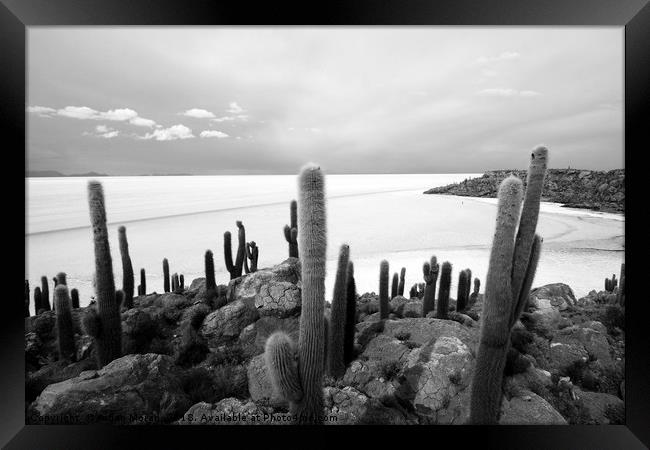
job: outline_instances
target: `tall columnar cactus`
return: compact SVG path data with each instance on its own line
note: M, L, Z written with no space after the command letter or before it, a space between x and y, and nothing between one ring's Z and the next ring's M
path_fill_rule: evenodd
M619 288L617 292L617 303L621 306L625 306L625 263L622 263L621 266Z
M141 291L140 295L146 295L146 276L145 269L141 267L140 274L140 291Z
M340 248L337 270L333 293L329 331L328 359L327 370L329 375L335 378L339 378L343 376L345 372L344 347L344 339L346 319L347 285L347 277L349 258L349 245L343 244Z
M237 221L236 224L238 228L238 250L236 255L236 259L234 263L232 257L231 233L227 230L224 234L224 256L226 267L230 274L231 280L242 276L242 270L244 265L246 253L245 248L246 244L245 239L245 229L241 221Z
M470 282L469 280L467 271L465 269L459 273L459 277L457 289L456 310L458 312L464 311L467 305L468 299L468 294Z
M354 268L353 263L349 260L348 265L346 279L346 311L344 337L344 360L346 366L355 359L354 349L354 344L356 320L356 285L354 277Z
M30 300L30 293L29 284L28 280L25 280L24 302L24 317L30 317L30 312L29 308Z
M302 169L299 179L300 202L299 219L300 229L299 246L301 253L302 297L302 311L300 319L297 366L293 341L285 334L279 331L270 336L266 344L265 359L272 383L276 390L290 401L290 410L299 424L322 423L323 407L324 402L323 397L322 382L325 344L324 298L327 236L324 185L324 177L319 167L308 165Z
M418 293L417 288L417 284L414 284L410 289L409 295L411 299L413 298L417 298Z
M400 272L400 276L398 289L398 293L399 297L404 295L405 283L405 276L406 268L404 267L403 266Z
M259 248L254 241L250 241L252 242L246 244L246 259L250 261L250 268L247 272L253 273L257 271L258 260L259 254ZM248 266L245 267L248 269Z
M166 257L163 260L163 275L164 291L165 293L170 292L170 282L169 263Z
M432 256L430 262L425 262L423 265L423 275L425 282L424 297L422 305L422 317L426 317L429 312L434 310L435 304L435 292L437 280L438 279L439 267L436 256ZM417 295L417 288L416 290L416 297Z
M63 272L59 272L56 276L55 278L56 282L56 286L60 285L58 284L67 285L66 274Z
M184 291L185 288L184 283L184 275L182 274L180 274L179 279L180 287L181 291Z
M440 272L440 282L438 296L438 300L436 312L436 318L445 319L448 317L449 301L452 266L449 262L443 262Z
M389 314L389 294L388 289L389 279L389 264L387 260L382 260L380 263L380 271L379 294L380 319L387 319Z
M469 307L473 306L476 302L477 301L480 288L480 280L476 277L474 280L474 288L472 293L470 294L468 306Z
M87 329L96 333L91 335L95 341L96 352L100 368L104 366L113 360L121 356L121 319L118 301L116 296L106 219L102 185L96 181L89 181L88 186L88 194L90 214L94 240L96 297L97 307L95 314L84 317L84 324L89 325ZM95 311L91 307L90 311Z
M34 303L35 315L38 315L44 309L42 303L42 297L41 288L37 286L36 286L33 291Z
M74 288L70 291L71 299L71 304L73 309L77 309L80 307L79 298L79 294L78 289Z
M528 172L526 192L522 210L522 181L512 175L502 182L499 189L496 225L487 275L479 344L474 375L471 389L470 424L495 424L499 422L502 399L502 379L512 330L527 302L539 259L542 239L535 233L547 160L547 149L539 146L533 152Z
M46 311L52 310L51 309L51 308L49 300L49 287L48 280L46 276L42 276L41 279L41 307Z
M68 293L68 289L66 285L59 282L54 291L54 299L56 314L57 342L58 346L59 358L61 360L75 361L76 351L75 347L73 322L71 310L71 302Z
M398 293L398 289L399 277L396 271L393 275L392 279L391 288L391 296L390 298L392 299L396 297Z
M297 231L297 202L294 200L292 200L290 206L290 219L291 225L285 225L284 230L284 235L286 240L289 244L289 256L292 257L298 258L299 254L298 252Z
M123 225L118 228L118 237L123 273L123 285L122 289L125 295L124 302L124 306L127 310L133 307L134 281L134 273L129 253L126 229Z
M179 290L179 280L178 273L175 272L172 276L172 292L177 293Z

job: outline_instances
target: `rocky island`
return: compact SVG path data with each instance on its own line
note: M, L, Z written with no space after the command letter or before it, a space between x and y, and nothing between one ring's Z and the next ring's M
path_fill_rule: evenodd
M600 171L569 169L548 169L544 183L542 195L542 201L562 203L564 207L581 208L605 212L624 213L625 196L624 169L618 169L607 171ZM496 198L499 185L508 175L513 174L521 179L526 181L526 170L498 170L485 172L481 177L467 179L462 182L434 188L427 190L424 194L442 194L475 197L485 197Z

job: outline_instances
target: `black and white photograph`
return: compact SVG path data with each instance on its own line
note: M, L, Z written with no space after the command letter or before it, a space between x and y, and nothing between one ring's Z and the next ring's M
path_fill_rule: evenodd
M24 289L25 425L625 425L625 240L625 31L616 26L30 26L25 35L25 284Z

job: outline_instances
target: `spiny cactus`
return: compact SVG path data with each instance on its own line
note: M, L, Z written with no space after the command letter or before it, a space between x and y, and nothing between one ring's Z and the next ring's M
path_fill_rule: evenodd
M52 310L51 309L51 308L49 300L49 287L48 280L46 276L42 276L41 279L41 307L46 311Z
M324 304L327 235L324 184L324 178L320 168L309 165L302 169L299 178L300 206L299 215L300 227L299 246L301 253L302 297L302 311L300 319L297 366L296 365L296 350L290 338L282 332L273 333L267 341L265 351L265 361L274 387L285 398L290 401L290 412L296 417L298 424L321 424L322 420L324 402L322 384L325 342Z
M172 276L172 292L177 293L180 291L180 286L178 273L174 273Z
M389 264L387 260L382 260L380 263L380 272L379 293L380 319L387 319L389 314L389 300L388 296L389 294L388 290Z
M141 267L140 274L140 294L138 295L146 295L146 278L145 269Z
M65 360L74 361L76 353L74 337L72 313L71 312L71 304L67 286L63 283L59 282L54 291L54 299L56 314L57 342L59 355L59 360Z
M440 319L445 319L448 317L449 301L452 266L449 262L443 262L440 272L440 281L436 313L436 317Z
M182 274L180 274L179 279L180 287L181 291L184 291L185 288L184 283L184 275Z
M55 287L59 285L59 284L66 285L67 285L66 276L67 275L63 272L59 272L54 279L56 282Z
M350 260L348 263L346 279L346 310L344 336L344 360L346 366L355 359L354 348L354 344L356 320L356 285L354 277L354 268L353 264Z
M393 275L391 287L391 299L396 297L398 293L398 289L399 277L396 271Z
M426 284L424 283L419 283L417 284L418 292L418 298L422 299L424 296L425 292L425 288Z
M205 299L206 303L210 303L213 297L215 297L217 293L217 289L215 277L215 272L214 265L213 254L211 250L206 250L204 258L205 280L205 288L206 292Z
M410 288L410 292L409 294L410 298L417 298L418 295L417 284L415 284Z
M34 289L33 293L34 303L35 315L36 315L40 314L42 310L44 310L42 303L42 295L40 287L36 286Z
M423 276L425 281L424 298L422 305L422 317L426 317L429 312L434 310L435 304L435 292L437 280L438 279L439 267L436 256L432 256L430 262L425 262L423 265Z
M347 283L347 275L349 259L349 247L346 243L340 247L338 263L334 287L331 308L330 326L328 335L329 339L328 354L328 374L335 378L339 378L343 376L345 372L344 347L344 339L346 319Z
M472 293L469 298L469 302L468 307L469 307L473 306L476 302L477 301L480 288L480 280L476 277L474 280L474 289Z
M512 330L527 302L539 259L542 239L535 233L547 160L547 148L539 147L533 151L527 177L527 187L522 210L522 181L512 175L502 182L499 189L496 225L487 275L479 344L474 375L471 388L470 424L497 424L500 418L502 401L502 379Z
M458 285L457 288L456 311L460 312L464 311L467 305L470 281L467 270L464 270L459 273Z
M286 240L289 244L289 256L292 257L298 258L297 228L297 202L294 200L292 200L290 206L290 217L291 225L285 225L284 230L284 235Z
M96 181L89 181L88 186L88 196L90 213L94 242L97 313L94 317L97 323L90 326L90 330L98 330L98 334L90 336L94 338L99 367L103 367L113 360L121 356L121 320L118 300L116 296L107 227L102 185Z
M245 240L245 230L241 221L237 221L236 224L238 228L238 249L235 262L233 263L232 255L231 234L228 230L224 234L224 255L226 267L230 274L230 278L234 279L242 276L242 271L246 257L245 250L246 243Z
M78 289L74 288L70 291L71 299L71 304L73 309L77 309L80 307L79 300L79 294Z
M166 257L163 260L163 274L164 292L166 293L170 292L170 282L169 263Z
M123 285L122 289L124 293L124 306L127 310L133 307L134 281L134 273L129 253L126 229L123 225L118 228L118 237L123 273Z
M620 279L619 288L617 292L617 303L621 306L625 306L625 263L622 263L621 266Z
M250 241L252 242L246 244L246 259L250 261L250 268L247 272L253 273L257 271L258 260L259 254L259 249L254 241ZM245 267L248 269L248 266Z
M406 268L404 267L403 266L400 272L400 276L398 289L398 293L399 297L404 295L405 283L405 276Z

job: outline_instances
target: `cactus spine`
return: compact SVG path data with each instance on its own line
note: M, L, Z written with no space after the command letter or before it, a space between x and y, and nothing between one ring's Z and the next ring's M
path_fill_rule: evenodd
M285 225L284 230L284 235L286 240L289 244L289 256L292 257L298 258L299 252L298 254L297 231L297 202L293 199L290 205L290 217L291 225Z
M438 295L438 300L436 313L436 317L440 319L446 319L448 315L451 279L452 265L448 262L443 262L440 273L440 283Z
M123 273L123 287L122 289L125 295L124 300L124 305L127 310L133 307L134 281L134 272L129 254L128 243L126 233L126 229L123 225L118 228L118 237Z
M389 294L388 290L389 264L387 260L382 260L380 263L380 272L379 295L380 319L387 319L389 314L389 300L388 296Z
M79 294L77 289L73 288L70 292L71 298L71 304L73 309L77 309L80 307L79 302Z
M47 277L43 276L41 278L41 307L46 311L52 310L51 309L51 308L49 300L49 288L48 281Z
M467 270L464 270L459 273L459 278L458 282L457 291L456 312L460 312L464 311L467 305L469 288L470 283L469 282L468 274Z
M273 385L290 403L290 410L300 424L322 424L323 404L322 378L325 346L324 291L327 235L324 184L324 178L320 168L309 164L303 168L299 177L300 205L300 236L299 246L301 250L302 300L298 348L298 364L296 369L293 344L286 334L279 332L272 335L266 343L265 358Z
M346 281L346 312L345 319L344 342L344 361L346 366L354 360L354 343L356 319L356 285L354 277L354 267L352 261L348 262Z
M533 151L527 177L526 198L522 209L522 181L512 175L502 182L499 189L496 225L488 269L478 352L475 371L471 387L470 416L469 423L474 424L498 424L502 401L502 382L507 352L509 348L511 331L527 302L539 259L542 239L535 233L547 160L547 148L539 147ZM515 232L519 224L519 231L515 239Z
M56 314L57 340L59 356L59 360L67 360L74 361L76 354L70 298L69 298L67 286L60 281L54 291L54 299Z
M116 296L112 265L106 220L103 189L101 183L91 180L88 184L88 194L90 214L94 240L95 270L97 309L96 324L91 328L99 332L94 336L99 366L103 367L111 361L121 356L121 320L118 302Z
M246 257L250 262L250 270L247 270L247 273L253 273L257 271L257 267L259 254L259 249L254 241L250 241L252 242L246 244Z
M404 296L405 282L405 275L406 269L407 268L403 267L400 272L400 276L398 289L398 293L396 293L400 296Z
M432 256L430 262L425 262L423 265L423 275L425 282L424 297L422 307L422 317L426 317L429 312L434 310L435 304L435 292L439 269L439 265L435 256ZM417 286L415 290L416 298L418 295Z
M163 258L163 275L164 291L165 293L170 292L170 283L169 264L167 258Z
M328 371L329 375L335 378L339 378L343 376L345 372L344 347L344 339L346 319L347 283L347 275L349 259L349 246L345 244L340 247L337 271L334 288L328 337L329 338L328 355Z

